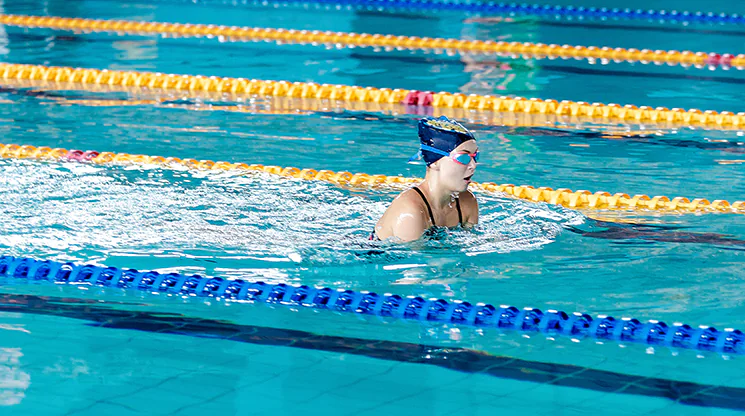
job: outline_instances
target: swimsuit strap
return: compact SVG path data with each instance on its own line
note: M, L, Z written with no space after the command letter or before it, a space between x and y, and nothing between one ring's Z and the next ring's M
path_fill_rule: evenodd
M432 224L432 226L436 226L435 221L431 207L422 191L417 187L413 187L413 188L421 197L427 207Z
M459 220L459 224L462 228L463 227L463 223L461 207L459 202L459 198L456 198L456 204Z

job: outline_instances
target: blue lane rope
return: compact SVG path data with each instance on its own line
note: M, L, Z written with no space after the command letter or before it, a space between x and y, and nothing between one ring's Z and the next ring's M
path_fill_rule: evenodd
M633 318L616 319L610 316L599 316L594 318L587 314L529 308L519 309L513 306L496 306L480 303L474 304L460 300L426 299L421 297L327 288L316 288L304 285L271 284L259 281L231 280L173 273L161 274L157 272L38 260L20 257L0 256L0 277L69 284L84 284L150 292L159 292L185 296L216 297L233 300L269 303L295 307L303 307L443 324L454 324L473 327L567 336L578 339L587 338L608 341L640 343L655 346L710 351L727 354L745 354L745 334L739 330L729 328L722 331L706 326L695 328L685 324L668 325L661 321L651 320L645 323Z
M506 16L533 16L541 18L563 19L614 20L633 20L691 24L745 25L745 16L723 13L655 10L585 7L531 4L455 1L419 0L231 0L222 0L227 4L259 5L274 4L280 5L295 4L312 4L383 10L388 9L400 9L432 11L462 12L485 15ZM201 2L201 0L190 0L194 3Z

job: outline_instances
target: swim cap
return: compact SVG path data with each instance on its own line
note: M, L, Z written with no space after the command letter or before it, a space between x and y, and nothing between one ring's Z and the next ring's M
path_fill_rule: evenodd
M421 145L431 147L442 151L448 154L461 144L470 140L475 140L473 134L455 120L451 120L443 115L438 118L426 117L421 119L418 124L418 132ZM444 156L423 148L420 152L427 166L435 162Z

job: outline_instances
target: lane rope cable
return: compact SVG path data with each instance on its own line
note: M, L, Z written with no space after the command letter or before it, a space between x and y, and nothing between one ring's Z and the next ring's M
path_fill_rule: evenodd
M659 107L578 102L562 100L530 98L439 92L323 84L307 82L272 81L227 77L182 75L129 71L106 70L0 63L0 79L19 80L25 79L88 84L130 86L154 89L212 93L221 93L245 96L266 96L322 99L351 102L371 102L396 103L426 107L460 108L468 110L532 114L550 114L561 116L581 117L608 122L627 122L660 125L664 127L681 126L739 130L745 127L745 112L718 111Z
M256 164L236 163L154 156L92 151L70 150L61 148L37 147L29 145L0 144L0 158L56 160L93 163L98 164L154 164L166 168L178 166L190 169L221 170L238 170L263 172L275 175L304 180L319 180L342 186L348 186L361 188L385 185L398 187L408 184L420 183L422 179L398 176L372 175L363 173L337 172L328 170L302 169L291 167L267 166ZM493 193L503 193L522 200L559 205L574 209L599 210L622 210L690 213L745 213L745 201L737 201L731 204L725 200L710 201L703 198L690 199L683 197L670 198L665 196L656 196L652 198L646 195L636 195L632 197L624 193L592 192L584 190L573 191L565 188L555 189L547 187L534 188L528 185L497 184L489 182L471 182L472 189Z
M259 281L232 280L174 273L162 274L158 272L38 260L22 257L0 256L0 277L31 282L49 281L58 284L87 285L163 294L217 298L232 301L264 303L293 308L299 307L438 324L449 324L527 333L542 333L551 336L565 336L574 339L591 339L624 343L630 342L663 347L708 351L724 354L745 354L745 334L740 330L728 328L721 330L708 326L695 327L679 323L670 325L658 320L641 321L633 318L616 318L604 315L594 317L585 313L569 313L558 310L543 310L528 307L520 309L509 305L494 306L490 304L422 297L324 287L318 288L306 285L272 284Z
M323 45L338 47L365 47L407 50L420 50L467 54L494 54L504 57L544 59L573 59L604 63L615 62L637 62L645 64L694 66L700 68L730 68L745 69L745 54L738 55L685 51L614 48L593 46L544 44L540 43L467 40L374 34L265 28L150 22L16 15L0 14L0 24L29 28L43 28L87 32L102 32L118 34L153 35L176 37L218 38L229 41L271 41L281 44L298 44Z

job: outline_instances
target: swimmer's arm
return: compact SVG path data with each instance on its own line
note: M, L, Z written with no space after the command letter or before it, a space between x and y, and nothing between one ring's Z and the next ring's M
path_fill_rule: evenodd
M420 238L428 227L427 223L421 211L414 207L407 207L398 212L394 223L392 229L394 237L404 242L413 241Z
M462 196L463 200L464 216L465 223L464 228L467 229L471 229L478 223L479 217L479 210L478 203L474 195L469 190Z

